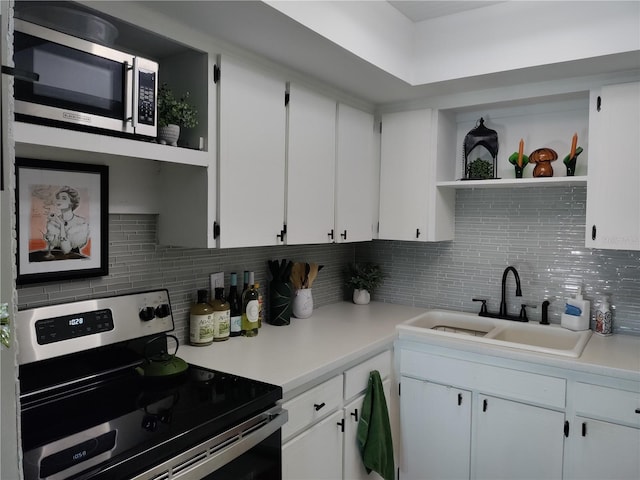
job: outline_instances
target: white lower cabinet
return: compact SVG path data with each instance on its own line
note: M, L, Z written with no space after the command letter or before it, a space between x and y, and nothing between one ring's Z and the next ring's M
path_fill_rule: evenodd
M391 402L391 350L387 350L343 371L334 377L310 389L283 403L283 407L289 412L289 420L282 429L283 445L282 450L283 480L366 480L376 480L381 478L375 473L367 474L362 462L356 439L357 429L370 371L378 370L381 376L390 413L390 417L394 417L392 410L395 403Z
M570 436L571 445L566 468L566 477L572 479L584 479L637 480L640 476L640 391L631 391L578 382L574 386L576 415L573 421Z
M407 377L401 377L400 427L402 442L401 479L414 479L429 478L447 480L469 479L470 474L471 399L471 392L453 387Z
M511 361L487 355L478 355L452 348L431 350L427 344L424 349L404 348L401 341L399 345L401 383L400 410L401 445L400 476L401 480L457 479L576 479L637 480L640 476L640 382L607 378L608 386L602 385L602 376L556 367Z
M318 479L331 480L341 479L342 467L343 434L339 425L343 419L343 410L339 410L283 445L282 452L283 473L282 480L314 480Z
M558 410L564 407L566 382L562 379L443 356L402 350L400 363L401 379L400 411L402 456L400 467L402 480L453 479L562 479L565 413Z
M473 470L477 479L562 479L564 435L563 431L564 413L494 397L478 395L474 435L471 442L474 450Z

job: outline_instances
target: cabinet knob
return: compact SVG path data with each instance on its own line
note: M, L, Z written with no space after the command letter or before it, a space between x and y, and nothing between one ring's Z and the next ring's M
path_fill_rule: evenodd
M314 404L314 408L317 412L318 411L323 408L326 404L324 402L320 404Z

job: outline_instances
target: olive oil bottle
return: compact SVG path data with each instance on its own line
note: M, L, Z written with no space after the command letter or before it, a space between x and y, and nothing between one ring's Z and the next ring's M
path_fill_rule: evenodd
M197 302L193 304L190 310L190 344L196 346L204 346L212 344L213 340L213 316L214 310L208 302L208 293L206 289L199 289L197 292Z
M213 341L216 342L228 340L230 333L230 304L224 299L224 288L218 286L215 290L215 297L212 305L213 311Z

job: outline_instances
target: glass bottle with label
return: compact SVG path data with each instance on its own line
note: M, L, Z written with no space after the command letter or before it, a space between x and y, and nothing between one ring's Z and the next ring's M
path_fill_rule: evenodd
M230 275L230 287L228 297L228 301L230 305L230 337L241 336L241 327L242 307L241 298L239 295L237 288L237 273L233 271Z
M264 317L265 312L264 311L263 295L260 289L260 285L257 281L254 286L258 293L259 312L258 319L258 328L261 328Z
M208 302L208 293L206 289L199 289L197 292L197 302L193 304L190 310L190 344L196 346L204 346L212 344L213 340L213 316L214 310Z
M258 335L259 303L258 293L254 285L254 272L249 272L248 289L243 293L242 326L242 335L249 337L253 337Z
M215 297L212 305L213 311L213 341L216 342L228 340L230 333L230 304L224 299L224 288L220 287L215 287Z

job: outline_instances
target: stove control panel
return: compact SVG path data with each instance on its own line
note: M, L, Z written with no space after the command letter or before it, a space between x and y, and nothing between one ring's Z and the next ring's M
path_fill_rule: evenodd
M163 289L47 306L17 312L17 322L20 328L16 330L21 347L18 356L18 364L23 364L87 350L102 346L167 332L173 330L174 326L168 291Z
M42 345L107 331L113 330L114 326L113 317L112 313L110 309L103 309L95 311L68 315L36 321L35 325L38 344Z

